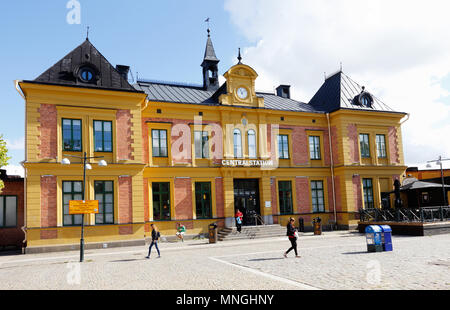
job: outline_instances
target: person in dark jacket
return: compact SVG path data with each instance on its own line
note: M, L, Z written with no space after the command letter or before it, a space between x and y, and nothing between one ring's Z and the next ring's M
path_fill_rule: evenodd
M152 230L152 241L149 247L149 249L148 256L145 258L149 259L153 245L155 245L156 248L158 253L158 258L160 258L160 251L158 247L158 242L160 238L160 234L156 226L157 225L151 224Z
M287 235L290 241L292 246L284 253L284 257L287 258L287 254L292 250L294 250L297 259L301 257L298 255L297 246L297 239L296 234L297 230L294 226L295 219L291 217L287 226Z

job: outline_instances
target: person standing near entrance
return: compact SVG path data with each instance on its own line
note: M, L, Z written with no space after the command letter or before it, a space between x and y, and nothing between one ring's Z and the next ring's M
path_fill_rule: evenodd
M156 226L157 225L151 224L152 230L152 241L149 247L149 249L148 256L145 258L149 259L153 245L155 245L156 248L158 253L158 258L160 258L160 251L158 247L158 242L160 238L160 234Z
M291 248L290 248L284 253L284 257L287 258L287 254L292 250L294 250L297 259L301 257L298 255L297 246L297 238L298 234L296 229L294 226L294 222L295 222L294 218L291 217L288 224L287 225L287 235L291 243Z
M237 209L235 216L237 228L237 230L240 234L241 232L243 216L242 211L241 213L239 209Z

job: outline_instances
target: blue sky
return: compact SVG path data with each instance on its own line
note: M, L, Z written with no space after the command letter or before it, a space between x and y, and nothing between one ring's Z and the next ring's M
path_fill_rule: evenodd
M201 66L207 36L205 18L210 17L211 21L212 39L218 56L221 60L219 67L220 73L224 73L233 63L238 47L249 43L231 23L222 1L192 0L188 1L170 0L158 1L78 0L81 5L81 24L68 24L66 18L70 10L66 8L67 0L51 0L46 1L3 1L0 22L2 73L0 77L0 86L2 113L0 117L0 132L14 146L10 147L11 165L18 165L24 158L24 149L18 149L24 135L24 102L14 88L14 80L34 79L84 41L86 34L86 26L90 26L89 39L113 65L120 64L131 66L134 78L139 71L139 78L196 83L202 83Z

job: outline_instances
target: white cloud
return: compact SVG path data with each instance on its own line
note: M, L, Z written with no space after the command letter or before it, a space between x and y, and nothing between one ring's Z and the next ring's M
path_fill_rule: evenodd
M450 158L450 140L447 136L450 132L450 106L443 103L443 98L449 96L449 91L442 86L443 78L450 75L450 20L447 16L450 9L450 2L443 0L420 1L414 0L377 0L342 0L338 1L320 0L309 1L297 0L274 1L270 0L226 0L225 9L230 13L231 19L253 45L243 49L243 62L253 67L258 72L257 89L270 90L282 83L291 84L293 97L307 103L323 82L324 72L331 73L339 69L339 62L343 63L343 71L395 110L410 113L410 118L402 127L406 164L422 163L442 155Z
M25 144L24 137L22 137L13 141L6 139L4 140L6 141L8 150L24 150L25 148Z

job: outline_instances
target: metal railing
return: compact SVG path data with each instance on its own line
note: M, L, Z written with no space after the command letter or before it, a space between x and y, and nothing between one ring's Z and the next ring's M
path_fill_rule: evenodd
M450 220L450 206L445 207L424 207L417 209L402 208L400 209L359 209L360 217L360 221L365 222L432 222Z
M265 225L265 223L262 216L258 214L255 214L255 222L257 226L259 222L260 224L258 225Z

